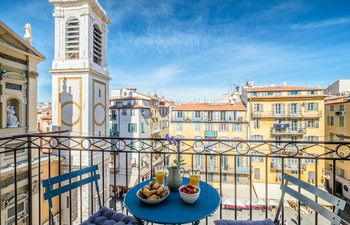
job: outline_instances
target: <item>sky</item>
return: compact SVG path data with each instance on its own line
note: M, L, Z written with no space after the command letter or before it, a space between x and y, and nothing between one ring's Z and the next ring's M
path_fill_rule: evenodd
M346 0L294 0L290 1L222 0L99 0L113 23L109 26L108 41L108 65L111 78L110 88L135 87L142 92L156 94L178 102L201 101L217 99L232 89L233 85L241 85L248 81L253 81L258 85L278 85L286 82L290 85L300 85L325 87L338 79L350 79L350 1ZM24 36L24 25L29 22L32 26L33 40L32 45L40 51L47 59L39 65L38 101L51 101L51 75L49 71L53 57L54 45L54 21L52 16L53 6L46 0L0 0L0 19L21 36Z

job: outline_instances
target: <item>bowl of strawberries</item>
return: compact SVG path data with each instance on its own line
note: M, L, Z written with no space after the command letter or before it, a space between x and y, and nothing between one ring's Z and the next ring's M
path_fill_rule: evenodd
M194 204L197 200L199 198L200 192L200 188L191 184L187 184L189 185L182 185L179 189L180 196L185 203L190 204Z

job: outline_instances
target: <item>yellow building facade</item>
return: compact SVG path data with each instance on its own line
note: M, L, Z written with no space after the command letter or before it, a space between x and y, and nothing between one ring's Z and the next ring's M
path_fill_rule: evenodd
M171 120L170 134L178 138L182 138L193 139L193 141L187 141L181 145L182 155L186 164L185 169L200 169L202 177L207 170L207 178L210 183L219 179L217 175L220 171L220 162L223 181L233 180L233 173L235 165L233 156L222 156L221 161L219 155L212 155L185 154L188 153L208 153L223 152L236 146L228 146L238 144L240 139L247 139L247 123L246 110L244 104L240 102L235 104L223 103L195 103L178 105L172 109ZM240 177L248 177L247 164L239 157L239 165L236 166L236 170ZM210 141L210 139L233 140L237 140L234 144L227 142L223 142L219 143ZM204 145L206 148L204 151ZM207 141L201 140L206 139Z
M242 99L246 106L249 119L248 128L248 137L252 140L303 141L323 141L325 138L325 124L324 107L325 97L321 88L298 87L290 86L267 86L265 87L247 87L243 88ZM278 157L272 157L265 160L263 157L252 157L252 177L254 182L258 182L279 183L282 178L282 164L284 164L284 172L286 173L298 175L299 167L298 159L292 158L282 160L278 156L282 150L275 154ZM323 183L324 162L317 162L318 171L316 179L316 162L312 159L303 159L300 163L300 175L301 179L310 183ZM266 145L260 149L265 154L274 152L284 148L285 144L270 146ZM306 152L311 153L319 153L325 149L321 147L312 147ZM296 151L296 146L290 145L286 147L287 154L290 150L292 156ZM300 156L311 156L304 153L300 153ZM297 147L302 147L302 144Z
M326 113L326 134L327 140L332 141L350 141L350 96L336 96L334 97L330 97L326 99L325 111ZM335 193L350 199L350 161L341 160L336 162L335 169ZM333 162L327 162L326 168L327 178L327 183L326 185L329 191L332 192L333 186ZM347 157L350 153L349 147L343 146L339 148L338 153L340 157ZM330 145L330 148L334 149L339 145Z

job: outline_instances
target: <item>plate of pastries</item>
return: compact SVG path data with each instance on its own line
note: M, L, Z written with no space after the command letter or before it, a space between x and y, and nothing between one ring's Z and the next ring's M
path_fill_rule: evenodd
M166 186L160 185L159 183L152 181L147 185L146 185L137 192L137 195L140 200L148 204L155 204L159 203L163 201L169 196L170 192L168 187Z

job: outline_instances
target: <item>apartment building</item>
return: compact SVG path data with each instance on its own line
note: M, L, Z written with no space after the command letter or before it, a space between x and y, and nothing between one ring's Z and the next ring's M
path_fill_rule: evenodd
M37 130L40 132L48 132L52 131L52 107L51 103L39 103L37 107Z
M325 122L324 108L325 96L321 88L301 87L282 85L284 86L255 86L251 83L243 88L242 99L246 106L249 119L248 130L248 138L254 140L292 140L321 141L325 139L324 135L325 131ZM269 183L277 183L281 181L282 161L278 158L274 158L268 159L268 173L265 172L266 164L265 160L255 156L252 160L252 176L254 182L265 182L266 175ZM301 161L301 179L313 183L317 181L322 183L323 173L319 172L316 179L315 165L315 161L311 159ZM284 161L284 171L291 174L297 174L299 169L297 159L293 158ZM263 150L268 153L283 147L281 146L268 146ZM323 148L315 147L307 150L311 152L325 151ZM318 171L324 171L324 162L318 162ZM296 147L291 145L286 147L286 151L295 152Z
M166 99L141 93L134 88L123 88L121 89L111 90L110 105L110 136L129 138L150 138L165 137L165 135L169 133L169 114L172 103ZM125 188L125 175L127 170L130 178L129 186L132 186L136 181L138 173L137 169L139 164L141 168L141 177L149 178L151 174L150 164L151 166L151 159L153 167L163 162L162 158L155 154L153 159L152 160L149 155L143 153L140 158L138 158L138 154L129 154L126 160L126 154L119 154L116 167L118 172L117 181L117 188L121 189ZM130 141L127 143L133 150L141 149L145 149L152 145L152 143L134 141ZM111 176L111 184L113 184L114 171L113 169ZM118 145L117 145L118 148L124 148Z
M349 95L345 96L336 96L328 97L326 100L325 111L326 109L326 136L327 140L332 141L346 141L350 140L350 96ZM350 161L338 161L335 166L335 182L335 193L346 198L350 201ZM326 186L331 193L333 189L333 162L327 162L326 168L327 172L326 181L327 179ZM350 150L348 146L343 146L338 148L338 155L341 157L346 157L350 154ZM328 147L332 149L336 149L337 145L329 145Z
M208 141L200 141L200 139L206 139L239 140L247 138L247 132L246 109L242 102L228 103L222 102L216 103L194 103L178 105L172 109L171 122L171 135L179 138L198 139L198 141L186 142L186 145L193 145L195 152L202 152L206 145L208 151L224 151L229 148L230 143L222 143L218 144ZM191 156L184 156L187 169L194 167L194 169L200 169L203 175L207 169L209 182L214 182L218 180L219 167L220 163L220 159L217 155L209 156L207 160L205 156L197 155ZM235 178L233 176L234 166L234 160L232 156L223 156L222 161L222 167L223 181L231 181ZM243 157L237 157L236 172L241 179L247 179L249 173L247 165ZM206 160L208 167L206 168ZM233 148L237 146L230 146Z
M0 21L0 119L0 137L6 137L36 132L37 130L37 91L38 71L37 67L40 62L44 61L44 56L31 45L31 27L28 23L25 27L27 40L23 39L4 23ZM48 178L48 171L49 163L47 154L42 153L40 171L38 165L38 152L33 150L32 155L32 190L31 194L28 192L29 188L28 181L28 154L27 150L16 150L16 157L11 149L15 149L19 146L25 147L27 144L19 139L3 142L1 142L0 155L0 224L15 224L15 218L18 217L18 224L27 224L29 212L29 196L32 195L32 204L37 205L41 204L43 209L49 207L43 199L43 188L39 189L39 176L43 179ZM42 211L41 223L39 223L37 216L33 218L33 224L42 224L48 223L49 218L48 211ZM58 170L58 161L56 157L51 156L51 176L57 175ZM55 199L53 212L56 216L58 212L58 202ZM39 209L37 206L32 209L33 215L39 215ZM17 216L15 213L15 206L17 202ZM39 202L39 196L41 196L41 202ZM14 191L17 186L17 192Z

